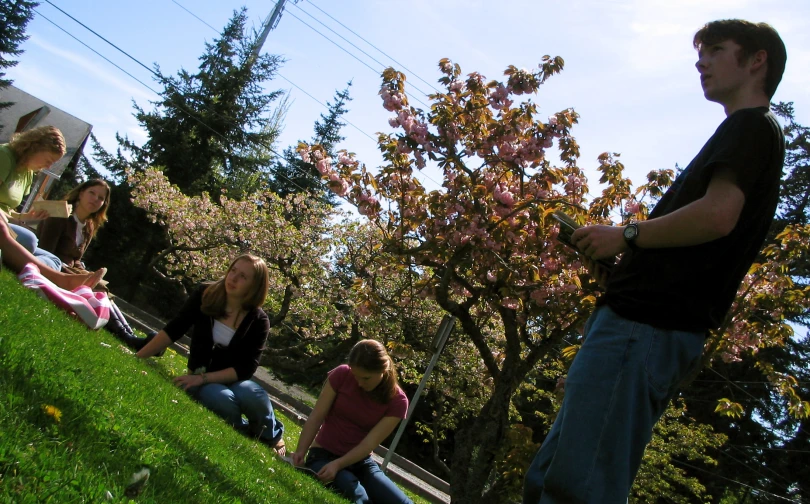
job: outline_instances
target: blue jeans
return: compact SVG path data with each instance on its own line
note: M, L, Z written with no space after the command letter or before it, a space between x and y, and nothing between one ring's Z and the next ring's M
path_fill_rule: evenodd
M282 439L284 427L282 423L275 418L273 407L265 390L253 380L245 380L227 384L211 383L196 387L189 388L188 392L207 408L225 420L235 428L247 435L259 438L272 446ZM247 420L242 417L243 413Z
M523 504L559 504L564 503L625 504L654 426L675 394L679 384L699 363L704 346L705 334L701 332L689 332L659 329L620 317L609 306L599 306L586 323L584 341L568 372L563 402L555 422L527 472L524 484Z
M411 500L386 476L370 455L365 459L348 466L337 473L335 479L330 485L355 504L413 504ZM341 457L322 448L314 447L309 450L306 460L305 465L316 473L328 463Z
M38 247L38 239L35 233L26 227L13 224L9 224L9 227L17 234L16 241L44 264L55 271L60 271L62 266L62 261L56 256L50 252Z

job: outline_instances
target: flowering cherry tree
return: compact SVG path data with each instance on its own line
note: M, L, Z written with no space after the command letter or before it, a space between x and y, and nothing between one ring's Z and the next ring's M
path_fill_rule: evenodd
M466 341L477 351L481 373L477 382L487 392L479 412L456 426L450 481L453 500L468 503L490 501L500 487L493 469L510 427L510 407L513 396L529 373L541 363L556 358L560 350L570 356L577 350L574 341L595 304L594 285L575 253L557 241L558 228L550 215L559 208L583 223L611 223L618 212L620 222L648 215L645 200L660 197L673 178L672 170L651 171L645 184L633 189L616 155L606 153L599 157L602 191L599 197L589 199L587 180L578 164L579 148L570 131L579 117L571 108L543 116L530 96L563 67L562 58L544 57L536 70L506 69L504 81L489 81L477 72L463 76L459 66L446 59L439 61L443 91L431 96L432 104L428 112L412 107L404 91L405 75L392 69L384 70L380 95L395 133L381 134L378 141L385 163L372 173L347 150L333 159L318 145L299 144L298 150L304 161L314 163L331 190L352 203L381 232L380 247L393 258L392 264L405 264L423 273L415 282L418 297L433 300L443 311L455 316ZM709 349L731 356L747 341L719 332ZM428 192L417 179L417 172L429 165L443 173L442 189ZM360 282L355 286L360 296L373 299L370 282ZM774 331L765 337L774 342L785 323L776 319ZM362 303L359 308L365 315L374 303Z
M582 295L584 273L575 254L556 241L557 229L549 215L558 207L583 220L588 212L582 207L587 191L586 178L577 164L579 148L570 131L578 116L571 108L539 120L538 106L528 100L516 104L514 98L535 93L545 80L562 69L562 59L546 57L535 71L508 68L506 82L488 81L476 72L463 79L460 68L446 59L439 63L446 92L433 96L433 107L426 113L409 106L404 90L405 75L388 68L384 73L381 94L385 108L395 114L389 123L402 132L380 136L379 145L386 163L373 175L348 152L341 152L336 160L329 158L320 146L299 145L303 160L314 163L333 191L349 200L383 232L382 246L390 253L431 274L421 276L417 295L435 300L442 309L458 318L458 325L478 352L485 375L480 381L490 390L478 416L456 431L451 480L453 498L472 503L485 499L495 456L509 424L509 404L516 389L538 361L562 345L565 337L574 337L596 298ZM427 192L414 174L429 162L444 172L443 190ZM629 199L619 183L613 182L616 201ZM553 164L547 152L555 148L560 164ZM611 159L605 159L604 168L615 166ZM600 200L603 208L612 208L611 203ZM498 329L491 332L488 320Z
M345 314L336 309L328 297L335 290L328 260L333 212L332 208L302 193L281 198L272 192L255 192L238 201L224 195L216 203L205 193L191 198L172 185L161 171L153 168L129 175L128 181L134 188L133 203L147 212L149 218L164 227L171 245L151 260L150 266L162 270L166 275L200 281L218 278L231 259L240 253L251 252L263 258L267 262L270 272L270 292L265 307L271 314L272 327L286 323L290 329L305 336L310 333L329 333L345 322ZM305 326L289 326L285 319L289 313L297 314L297 319L308 321Z

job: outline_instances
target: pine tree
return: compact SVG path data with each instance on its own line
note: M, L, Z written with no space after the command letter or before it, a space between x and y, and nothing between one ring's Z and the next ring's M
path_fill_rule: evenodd
M337 204L337 197L330 191L326 191L319 173L313 164L304 162L297 153L295 147L291 146L284 150L283 161L276 161L273 166L270 187L273 191L282 196L308 191L333 204ZM351 82L341 91L336 91L334 100L328 103L328 113L320 115L320 119L314 124L314 135L311 142L323 145L330 157L335 157L337 145L345 138L341 134L341 129L347 124L340 119L348 112L347 104L351 100L349 90Z
M282 95L281 91L265 92L264 85L272 79L283 59L272 55L256 55L257 33L246 33L247 14L244 8L235 12L219 37L206 45L195 74L182 69L174 76L164 76L156 66L157 79L164 87L151 112L135 105L135 116L148 135L148 141L140 145L125 137L117 137L119 148L113 153L93 142L94 158L118 181L112 189L108 224L102 228L87 253L91 265L109 267L108 278L118 294L134 302L172 311L183 297L177 294L177 281L149 268L152 258L167 246L166 235L160 227L148 221L144 211L131 205L131 189L124 176L127 170L139 171L151 166L162 169L170 181L188 196L208 192L216 201L224 191L231 197L238 198L253 186L265 182L272 155L271 147L278 135L283 114L273 103Z
M135 116L150 138L142 147L125 138L120 145L133 155L137 166L161 166L169 180L189 196L207 191L215 197L235 179L242 180L263 172L270 164L271 154L255 147L272 145L278 135L278 129L273 126L272 103L282 95L282 91L265 92L263 84L271 80L283 59L275 55L255 55L258 36L245 34L246 12L245 8L235 12L219 38L207 44L197 72L179 71L176 76L164 76L156 66L157 79L164 87L153 111L147 112L136 105Z

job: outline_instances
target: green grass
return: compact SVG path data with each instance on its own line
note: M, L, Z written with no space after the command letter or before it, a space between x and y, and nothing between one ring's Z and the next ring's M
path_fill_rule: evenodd
M71 503L94 502L183 503L343 503L347 502L275 458L268 447L242 436L171 384L169 378L185 371L185 358L170 351L163 358L141 361L105 331L91 331L34 293L21 287L12 274L4 270L0 275L0 441L0 503ZM124 495L133 473L148 465L151 474L140 495L131 499ZM285 425L285 440L294 446L300 430L292 420L280 416Z

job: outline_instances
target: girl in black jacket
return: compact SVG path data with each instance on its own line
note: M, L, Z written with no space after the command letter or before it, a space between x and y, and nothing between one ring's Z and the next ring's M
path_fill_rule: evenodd
M175 383L239 430L259 438L281 455L285 454L282 423L275 418L271 402L263 388L250 379L258 367L269 331L269 319L261 308L267 296L269 280L267 266L261 258L246 253L234 259L224 277L193 292L176 317L136 354L142 359L157 354L179 339L193 326L187 374L175 378Z

